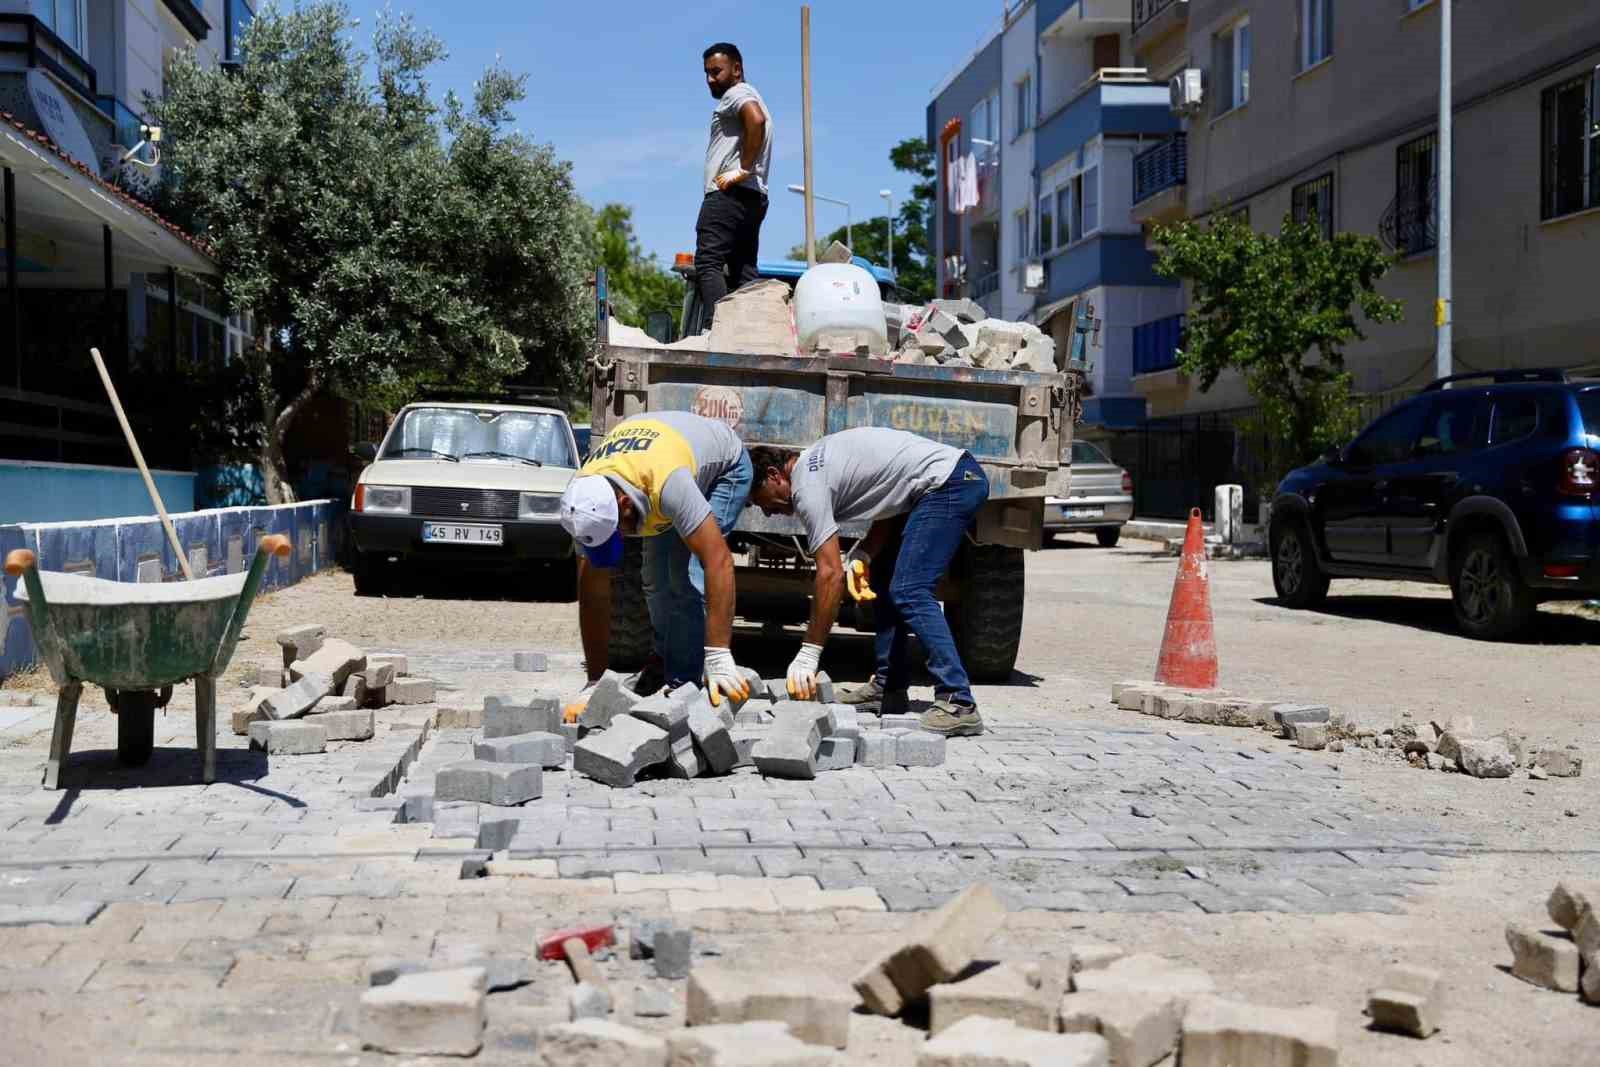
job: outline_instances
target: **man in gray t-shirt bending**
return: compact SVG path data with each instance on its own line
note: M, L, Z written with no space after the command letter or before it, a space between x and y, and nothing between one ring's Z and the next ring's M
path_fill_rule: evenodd
M737 46L724 42L711 45L703 54L705 81L715 101L704 167L703 198L696 225L695 272L708 324L714 315L716 303L730 290L756 281L759 232L768 209L768 182L773 140L771 116L760 93L745 81L742 56Z
M750 450L753 472L751 501L768 514L794 514L801 520L817 568L812 613L804 644L787 672L790 694L805 700L814 695L821 652L846 589L858 600L875 600L877 668L873 680L844 697L865 710L885 711L905 707L909 680L909 640L913 634L922 641L935 685L935 704L922 717L922 727L950 736L980 734L983 728L966 672L934 592L988 494L988 481L971 454L906 432L882 428L857 428L830 435L802 452L762 445ZM870 533L845 556L840 553L839 523L872 521ZM884 596L875 596L869 584L869 561L876 562Z

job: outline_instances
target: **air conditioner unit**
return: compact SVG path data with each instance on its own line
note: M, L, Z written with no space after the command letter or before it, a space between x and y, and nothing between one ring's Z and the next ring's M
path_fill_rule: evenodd
M1198 68L1185 68L1172 78L1170 84L1171 111L1180 114L1192 114L1198 112L1203 103L1203 71Z
M1024 265L1022 290L1031 293L1044 291L1046 284L1044 263L1040 262L1029 262Z

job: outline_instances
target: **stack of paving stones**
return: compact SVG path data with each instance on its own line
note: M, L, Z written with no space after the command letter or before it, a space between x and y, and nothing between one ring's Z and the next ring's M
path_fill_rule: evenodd
M1555 929L1542 928L1541 922L1512 921L1506 925L1506 939L1513 955L1511 974L1531 984L1560 993L1578 993L1586 1004L1600 1005L1600 880L1567 879L1558 883L1546 902L1546 912Z
M969 299L937 299L925 308L892 304L885 307L892 359L899 363L934 364L1053 373L1057 370L1055 342L1034 324L990 318L981 306Z
M1507 732L1481 737L1471 716L1459 716L1418 729L1406 712L1395 725L1381 729L1357 723L1325 706L1239 696L1218 690L1190 690L1154 682L1126 681L1112 685L1112 700L1118 707L1154 717L1197 724L1259 729L1280 737L1303 750L1342 752L1348 744L1365 749L1393 752L1417 768L1463 773L1476 778L1508 778L1524 767L1532 780L1581 776L1583 760L1574 747L1530 749L1524 738Z
M246 680L252 683L245 701L230 711L233 733L250 738L251 747L279 756L323 753L329 741L366 741L374 737L375 711L395 705L432 704L438 688L432 679L410 677L404 654L370 654L344 641L328 637L325 626L310 624L290 628L276 635L282 650L282 664L257 665Z

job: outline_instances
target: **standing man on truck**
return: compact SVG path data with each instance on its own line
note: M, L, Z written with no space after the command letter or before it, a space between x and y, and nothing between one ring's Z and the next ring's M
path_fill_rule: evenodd
M732 43L718 42L703 52L705 78L714 101L704 172L704 196L696 226L695 271L708 325L714 315L716 303L734 288L756 281L759 231L768 210L768 184L773 135L771 119L761 94L745 81L741 51Z
M623 561L623 536L644 537L644 589L664 682L671 688L703 679L714 705L724 696L748 697L749 686L730 653L735 590L733 560L725 539L747 504L752 480L752 463L740 440L726 424L686 412L661 412L622 420L600 441L560 499L560 521L579 546L579 623L589 682L593 684L608 668L611 607L610 572Z
M964 666L933 590L949 566L989 492L988 480L970 453L902 431L885 428L856 428L829 435L803 452L761 445L751 450L755 480L750 499L767 514L795 514L802 520L816 567L813 606L805 641L787 672L789 693L800 699L813 699L822 647L834 623L847 584L856 600L873 599L877 626L875 674L872 680L844 695L843 700L869 712L903 711L910 682L909 639L915 633L927 652L927 667L935 682L935 704L920 717L922 728L948 736L981 735L983 726ZM841 558L839 522L873 521L868 535ZM870 564L877 558L886 596L875 596L870 589Z

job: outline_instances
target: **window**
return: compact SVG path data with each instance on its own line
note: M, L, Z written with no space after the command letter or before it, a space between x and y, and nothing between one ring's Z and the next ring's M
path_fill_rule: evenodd
M1249 89L1251 49L1251 36L1249 19L1243 19L1213 38L1214 95L1216 102L1215 115L1222 115L1249 102Z
M1548 219L1600 206L1600 78L1591 72L1543 91L1542 97L1542 191L1541 218Z
M1034 120L1034 96L1031 75L1024 78L1016 84L1015 91L1016 98L1014 111L1015 117L1014 136L1019 136L1032 128Z
M1326 239L1331 239L1333 232L1333 175L1329 173L1296 186L1292 190L1292 216L1295 223L1311 223L1317 225Z
M1085 171L1081 178L1081 194L1079 198L1081 205L1081 222L1080 235L1086 235L1099 229L1099 209L1100 195L1098 165Z
M84 27L86 22L85 0L35 0L34 10L38 18L69 46L81 56L85 51Z
M242 40L245 31L254 18L253 8L247 0L226 0L225 43L225 60L229 62L241 62L243 58L242 49Z
M1484 434L1483 417L1486 408L1484 393L1458 393L1453 390L1437 394L1418 441L1416 453L1419 457L1446 456L1466 453L1482 447Z
M420 451L444 453L459 457L473 456L488 462L515 462L519 459L531 459L550 466L573 467L577 465L566 435L566 420L559 416L539 413L446 407L417 407L405 412L388 437L383 458L395 458ZM503 452L509 456L490 456L491 452Z
M1033 237L1031 215L1029 209L1025 208L1015 213L1016 233L1016 247L1015 258L1016 262L1021 263L1029 259Z
M1536 397L1529 395L1502 395L1496 399L1490 430L1491 445L1500 445L1520 440L1535 433L1539 424L1539 407Z
M1109 465L1113 463L1106 454L1095 445L1083 440L1073 439L1071 453L1071 461L1073 465L1086 465L1097 464Z
M1437 134L1430 134L1400 146L1397 150L1396 199L1393 211L1393 246L1402 254L1413 255L1435 248L1437 243Z
M1057 247L1064 247L1076 239L1079 235L1073 224L1073 213L1072 180L1058 189L1056 193Z
M1055 247L1053 194L1048 194L1040 198L1039 205L1039 249L1042 254Z
M1333 0L1301 0L1300 17L1301 69L1305 70L1329 58L1332 54L1333 22Z
M1000 97L998 90L976 104L972 109L970 125L964 130L975 158L980 210L989 211L995 204L999 163L999 141L1002 135L999 112Z
M1399 407L1370 426L1348 449L1346 460L1353 467L1363 468L1407 461L1412 457L1415 444L1418 440L1427 406L1425 402L1415 401Z

